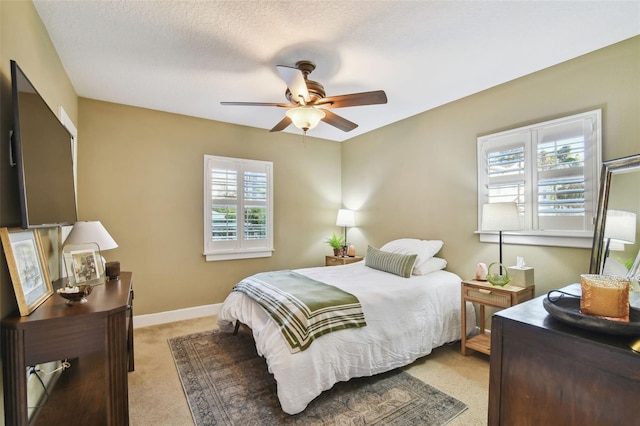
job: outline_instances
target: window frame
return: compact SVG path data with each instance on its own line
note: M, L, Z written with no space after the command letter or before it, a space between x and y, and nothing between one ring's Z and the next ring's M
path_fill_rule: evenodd
M486 153L509 147L524 146L524 170L523 174L524 202L519 204L523 231L503 231L503 242L514 244L590 248L592 244L598 200L602 145L602 109L597 109L478 137L477 142L477 171L478 175L477 190L478 203L477 218L477 232L481 242L498 242L498 232L481 231L482 216L482 205L488 202L488 188L489 180ZM590 133L585 132L586 139L584 145L584 198L585 211L583 219L585 228L581 230L538 230L540 216L537 212L538 183L538 145L542 143L545 129L549 130L555 127L579 122L592 124Z
M271 257L274 250L273 243L273 162L211 155L205 154L203 176L204 180L203 189L203 229L204 255L206 261L217 261ZM242 224L236 227L236 234L239 238L226 241L212 241L212 225L211 214L214 201L212 194L212 185L211 174L215 167L219 169L220 164L224 164L225 169L236 172L239 177L236 184L236 214L245 211L244 174L248 172L266 173L266 200L264 201L266 213L266 239L248 239L244 237L244 228Z

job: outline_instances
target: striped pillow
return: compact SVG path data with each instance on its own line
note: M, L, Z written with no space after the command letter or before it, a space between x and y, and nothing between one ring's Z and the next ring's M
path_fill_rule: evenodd
M368 247L365 259L365 265L372 268L397 275L406 278L410 278L415 263L417 258L417 254L413 254L409 255L387 252L376 249L370 246Z

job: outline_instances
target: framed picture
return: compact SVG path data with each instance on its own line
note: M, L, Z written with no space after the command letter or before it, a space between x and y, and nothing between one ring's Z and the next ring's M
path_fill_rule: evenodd
M50 279L42 246L37 230L29 229L10 230L6 228L0 228L0 235L21 317L31 313L49 297L53 294L53 287Z
M73 245L68 245L63 247L63 257L69 285L94 285L101 284L105 282L104 266L99 248L97 244L89 243L91 244Z

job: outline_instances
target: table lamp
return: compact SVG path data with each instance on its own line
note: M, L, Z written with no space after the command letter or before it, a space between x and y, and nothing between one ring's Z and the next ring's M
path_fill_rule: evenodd
M344 236L345 246L347 243L347 227L351 227L355 226L355 212L351 210L345 209L340 209L338 213L336 224L338 226L344 226Z
M102 251L106 250L115 249L118 245L101 223L100 221L81 221L74 224L72 229L64 242L64 245L76 245L92 243L97 245L102 255ZM103 256L102 258L103 266L105 267L106 275L111 279L119 277L119 262L109 262L112 266L110 269Z
M502 267L503 263L502 256L502 245L503 241L502 236L503 231L521 230L517 205L515 202L500 202L496 203L483 204L482 212L481 231L498 231L499 235L499 252L500 274L502 276Z

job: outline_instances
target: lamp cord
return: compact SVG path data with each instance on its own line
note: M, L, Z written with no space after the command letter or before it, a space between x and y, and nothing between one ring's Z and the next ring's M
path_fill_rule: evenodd
M554 303L560 299L561 299L566 296L580 299L582 297L581 296L569 293L564 291L558 290L552 290L547 293L547 298L549 301ZM560 293L560 294L556 296L552 296L551 293Z
M71 364L66 360L64 360L59 367L53 370L49 371L43 370L36 366L29 367L29 375L35 375L42 387L44 392L44 401L37 405L27 407L30 409L34 409L39 408L43 406L48 402L50 394L42 378L38 373L42 373L45 375L50 375L56 372L61 371L70 368Z

